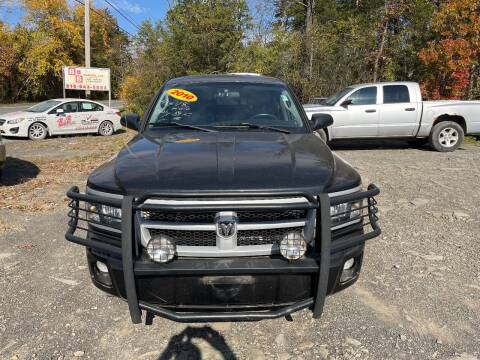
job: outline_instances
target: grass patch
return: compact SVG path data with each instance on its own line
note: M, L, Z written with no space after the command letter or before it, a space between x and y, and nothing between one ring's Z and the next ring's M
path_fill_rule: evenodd
M476 136L465 136L465 143L477 145L477 146L480 145L480 136L474 137Z

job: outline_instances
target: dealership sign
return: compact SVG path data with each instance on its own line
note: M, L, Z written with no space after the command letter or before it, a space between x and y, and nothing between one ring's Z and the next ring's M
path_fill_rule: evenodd
M70 66L63 67L64 89L73 90L80 90L103 91L110 91L110 69L106 68L90 68Z
M66 98L65 90L78 90L87 91L86 95L88 96L88 92L93 91L107 91L109 94L109 107L111 100L111 91L110 68L100 68L69 66L63 66L63 97Z

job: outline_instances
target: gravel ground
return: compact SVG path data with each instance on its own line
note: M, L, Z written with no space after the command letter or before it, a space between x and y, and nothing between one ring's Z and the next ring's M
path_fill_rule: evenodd
M181 324L158 318L149 326L131 324L126 304L119 299L106 296L90 283L83 247L68 243L64 238L67 211L57 208L41 212L25 212L14 209L0 209L0 221L17 225L0 230L0 359L198 359L454 359L472 360L480 358L480 247L479 243L480 223L479 207L480 145L468 144L454 153L443 154L431 151L427 148L410 148L405 143L366 142L346 145L341 143L333 146L336 151L358 169L367 184L374 181L383 191L379 199L382 235L367 245L361 279L352 287L327 299L324 317L314 321L308 311L296 312L293 323L281 319L253 323ZM38 160L39 145L47 156L61 157L56 149L65 147L63 156L73 156L68 148L71 143L83 144L85 137L50 140L48 145L16 140L8 142L8 156L33 164ZM106 139L88 137L88 143L92 145ZM72 174L72 179L86 179L85 174ZM86 151L74 146L81 156ZM32 181L30 175L22 181ZM16 185L9 182L13 192Z

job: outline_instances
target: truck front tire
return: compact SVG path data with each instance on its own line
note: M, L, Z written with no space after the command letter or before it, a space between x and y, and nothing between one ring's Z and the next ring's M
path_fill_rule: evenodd
M432 147L436 150L440 152L450 152L454 151L463 143L464 137L464 130L458 123L450 121L443 121L436 124L433 128L430 134L429 141Z

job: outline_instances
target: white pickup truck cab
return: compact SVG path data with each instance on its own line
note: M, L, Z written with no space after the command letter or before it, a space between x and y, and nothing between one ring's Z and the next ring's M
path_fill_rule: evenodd
M381 83L360 84L347 87L324 101L319 105L303 105L309 118L316 113L323 113L330 114L334 120L333 125L319 135L328 140L354 138L402 138L421 139L429 142L434 149L444 152L456 150L462 143L465 135L480 135L480 101L463 101L453 100L431 101L423 101L419 85L414 82L385 82Z

